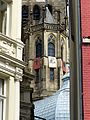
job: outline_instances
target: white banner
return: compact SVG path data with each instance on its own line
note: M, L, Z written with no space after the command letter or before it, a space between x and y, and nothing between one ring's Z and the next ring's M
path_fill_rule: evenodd
M52 68L56 68L57 64L56 58L54 57L49 56L49 67Z

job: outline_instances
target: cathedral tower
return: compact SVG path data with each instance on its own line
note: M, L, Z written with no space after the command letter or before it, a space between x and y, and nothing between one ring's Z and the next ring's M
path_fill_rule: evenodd
M29 73L34 75L35 77L31 82L31 87L35 88L34 89L33 97L35 100L39 98L40 99L44 97L49 96L54 92L59 89L62 83L62 81L61 79L63 75L66 72L65 65L68 61L69 63L68 52L68 43L67 24L66 5L65 0L64 2L58 1L57 4L54 0L52 1L46 1L42 0L28 1L23 0L23 4L22 9L23 10L22 15L22 40L25 44L24 54L23 58L27 63L27 68L26 68L29 72Z

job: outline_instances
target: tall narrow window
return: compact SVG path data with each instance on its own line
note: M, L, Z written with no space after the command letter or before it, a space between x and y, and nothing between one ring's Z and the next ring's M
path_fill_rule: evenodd
M48 38L48 56L55 57L55 39L54 35L50 34ZM54 80L54 68L50 68L50 80Z
M36 72L36 82L39 82L39 69L37 69Z
M36 4L33 8L33 20L40 20L40 7L37 5Z
M36 42L36 59L38 57L42 57L42 44L40 38L38 38Z
M23 27L27 25L28 21L29 12L27 11L29 11L28 6L24 5L22 7L22 25Z
M50 68L50 80L54 80L54 69L52 68Z
M54 58L55 54L55 47L53 43L49 42L48 45L48 56L53 56Z
M1 0L0 3L0 32L3 32L1 33L6 34L6 30L7 16L7 4Z
M53 56L54 58L55 54L55 38L51 33L48 38L48 56Z
M3 120L3 114L5 114L3 110L6 108L4 108L5 106L5 98L6 100L5 92L4 87L5 89L5 82L4 84L5 81L1 79L0 80L0 120Z

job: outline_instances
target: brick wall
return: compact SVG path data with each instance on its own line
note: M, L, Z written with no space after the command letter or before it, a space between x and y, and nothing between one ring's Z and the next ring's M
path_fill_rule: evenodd
M82 46L82 68L83 78L82 76L83 80L83 100L84 116L84 120L90 120L90 43L83 43ZM90 36L90 0L81 0L81 26L82 32L81 30L82 34L82 40L84 36L85 37L86 37Z
M90 0L81 0L81 17L82 27L81 25L82 29L82 37L89 36L90 36Z
M82 48L82 60L83 66L82 64L83 68L83 98L84 112L84 120L90 120L90 45L83 45Z

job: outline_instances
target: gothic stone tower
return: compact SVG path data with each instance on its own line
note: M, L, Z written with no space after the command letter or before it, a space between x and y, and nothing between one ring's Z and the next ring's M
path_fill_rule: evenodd
M28 1L28 4L24 2L23 3L23 7L24 15L28 16L29 21L27 23L27 20L23 19L23 26L24 26L22 30L23 36L23 38L22 38L25 44L24 55L24 60L28 63L27 68L30 73L31 74L35 75L35 77L31 82L31 87L35 88L34 89L34 91L33 95L34 99L42 98L50 95L54 92L60 88L60 86L62 83L61 79L63 75L66 71L65 70L64 63L68 62L68 39L66 32L66 24L64 26L63 23L66 23L65 19L64 20L65 14L65 2L61 4L59 2L59 5L64 5L62 9L59 8L61 7L56 5L54 0L52 1L44 2L46 1L41 1L37 0L39 1ZM62 10L62 13L64 14L60 14L60 10ZM25 7L27 8L26 13L25 12Z

